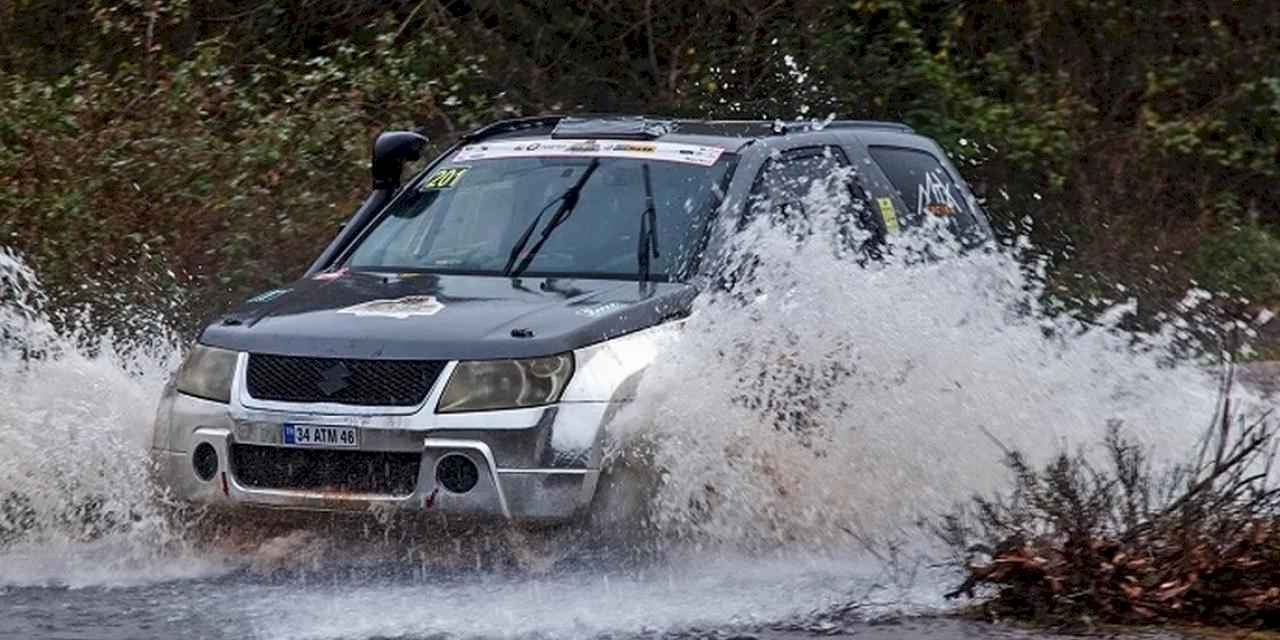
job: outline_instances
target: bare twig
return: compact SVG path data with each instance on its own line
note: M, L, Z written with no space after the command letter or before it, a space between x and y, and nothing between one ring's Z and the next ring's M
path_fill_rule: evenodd
M148 19L144 40L144 53L146 64L146 73L148 85L154 83L156 74L156 67L154 59L154 40L155 26L158 19L158 11L154 0L148 3L147 15Z
M975 497L968 506L942 516L931 529L951 550L954 565L966 572L963 582L945 597L974 596L979 587L993 587L995 596L985 604L1000 615L1066 621L1086 615L1095 620L1125 623L1147 623L1163 620L1224 624L1275 624L1280 603L1280 490L1270 483L1278 445L1270 412L1247 419L1235 412L1231 398L1233 369L1226 365L1214 417L1191 464L1175 467L1168 489L1151 502L1151 470L1141 448L1121 437L1119 422L1109 424L1106 442L1111 468L1095 468L1083 454L1057 456L1042 468L1032 470L1018 451L1006 451L1006 464L1013 475L1014 488L1005 496Z
M432 0L423 0L414 7L409 14L397 29L391 41L393 45L399 42L402 35L423 7L425 5Z

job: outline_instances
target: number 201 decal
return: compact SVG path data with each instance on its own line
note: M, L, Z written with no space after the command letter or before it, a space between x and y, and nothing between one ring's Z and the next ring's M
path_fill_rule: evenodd
M454 187L460 180L469 168L465 166L459 166L437 170L424 181L421 187L422 190L431 190L448 189Z

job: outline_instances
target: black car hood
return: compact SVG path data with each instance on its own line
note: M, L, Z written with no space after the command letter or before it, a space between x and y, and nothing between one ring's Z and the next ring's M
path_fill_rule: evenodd
M254 298L206 328L199 341L210 346L249 352L326 357L415 359L485 359L531 357L564 352L660 323L686 313L697 291L692 286L678 283L646 283L592 279L511 278L461 275L344 273L315 276Z

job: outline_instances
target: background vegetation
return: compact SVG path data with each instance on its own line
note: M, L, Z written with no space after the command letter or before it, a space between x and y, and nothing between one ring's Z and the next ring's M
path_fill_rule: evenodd
M987 196L998 223L1019 224L1030 215L1040 244L1056 250L1056 269L1143 285L1157 299L1186 287L1188 277L1217 288L1234 288L1257 304L1280 304L1280 68L1280 15L1270 1L954 0L712 0L684 3L649 0L113 0L0 0L0 243L26 253L60 302L157 295L180 287L196 317L235 298L297 276L365 192L368 143L383 128L423 128L441 145L452 135L496 118L553 111L629 111L711 117L853 117L903 120L944 143Z

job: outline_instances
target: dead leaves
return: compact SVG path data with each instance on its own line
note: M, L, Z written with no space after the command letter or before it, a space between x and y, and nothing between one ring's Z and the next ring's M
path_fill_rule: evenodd
M1106 622L1137 623L1172 621L1242 625L1269 625L1280 613L1280 521L1268 520L1238 528L1235 538L1213 538L1187 535L1186 528L1171 526L1122 543L1117 537L1101 534L1085 545L1067 545L1065 537L1043 536L1013 548L1006 547L987 561L967 565L968 579L963 592L970 596L975 586L995 587L996 596L988 605L1006 615L1032 612L1053 617L1072 617L1084 613Z

